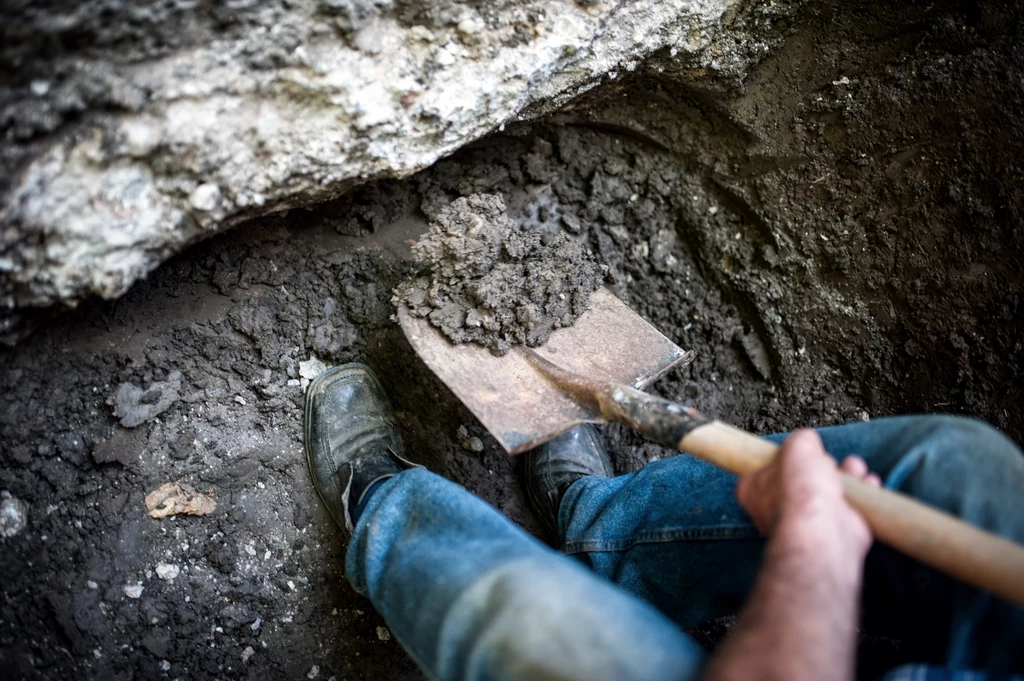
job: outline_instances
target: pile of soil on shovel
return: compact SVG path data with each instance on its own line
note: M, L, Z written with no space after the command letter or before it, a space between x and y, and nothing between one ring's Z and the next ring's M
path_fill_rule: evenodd
M554 329L570 326L589 306L590 294L609 276L609 267L601 264L582 243L561 232L544 238L539 230L521 226L506 216L506 206L501 195L475 194L457 199L439 212L428 232L411 248L414 259L424 262L428 272L396 287L396 304L405 304L413 316L424 317L454 343L472 342L491 348L495 355L503 355L515 345L540 346Z
M518 466L414 355L393 319L392 289L420 271L410 248L448 204L475 194L501 195L512 221L546 235L563 234L595 252L615 274L614 292L697 359L653 386L661 394L758 433L914 412L947 412L984 418L1019 440L1024 434L1024 276L1024 172L1020 151L1024 146L1024 33L1011 30L1022 18L1003 3L942 2L931 3L807 2L786 30L784 42L739 86L656 65L616 79L540 122L507 129L406 180L369 184L331 204L289 211L200 244L113 302L90 304L49 321L27 341L0 356L0 670L10 679L423 679L372 608L343 578L344 543L309 482L302 450L303 385L324 366L357 361L373 366L392 399L410 457L479 495L528 531L539 531L520 490ZM673 454L616 425L601 430L620 474ZM151 518L145 496L175 481L216 502L212 513ZM862 679L914 653L896 646L861 657ZM695 632L711 646L719 629L709 625Z

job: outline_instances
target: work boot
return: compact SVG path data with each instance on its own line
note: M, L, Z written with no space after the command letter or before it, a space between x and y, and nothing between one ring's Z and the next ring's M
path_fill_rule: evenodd
M368 366L352 363L330 369L317 376L308 387L305 398L304 421L304 444L311 476L320 497L337 523L349 538L354 530L353 510L358 507L368 489L375 483L386 479L407 468L417 466L404 458L402 440L393 410L379 381Z
M525 453L525 489L526 495L537 517L553 539L558 540L558 515L561 501L569 485L586 476L614 477L614 467L594 426L587 424L575 428Z

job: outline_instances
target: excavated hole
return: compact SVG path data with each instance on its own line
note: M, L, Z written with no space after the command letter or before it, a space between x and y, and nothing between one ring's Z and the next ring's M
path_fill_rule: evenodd
M566 229L600 254L618 274L615 292L681 345L698 353L694 365L658 383L659 393L759 433L901 413L942 411L984 417L1020 438L1021 239L1020 88L1022 37L1003 33L998 20L953 5L931 15L909 8L903 17L806 13L783 48L760 64L739 94L709 82L651 70L597 90L560 114L486 138L408 180L374 182L331 204L258 221L193 248L115 302L91 304L54 322L4 357L0 486L28 504L28 528L5 546L0 572L7 597L0 607L0 661L29 675L39 668L104 676L175 674L302 678L316 663L323 678L420 678L370 607L342 580L343 548L307 479L301 444L302 361L365 362L375 367L393 398L411 456L478 494L531 531L538 529L519 492L517 466L413 355L390 317L390 289L415 269L407 250L437 208L460 195L502 193L514 218L548 233ZM179 399L165 412L134 430L118 426L106 401L124 381L144 388L182 373ZM143 495L173 479L213 492L219 507L212 516L157 522L145 517ZM618 426L603 431L621 473L668 454ZM888 648L865 657L864 677L900 656ZM158 562L181 567L173 582L153 576ZM125 598L124 587L143 583L140 599Z

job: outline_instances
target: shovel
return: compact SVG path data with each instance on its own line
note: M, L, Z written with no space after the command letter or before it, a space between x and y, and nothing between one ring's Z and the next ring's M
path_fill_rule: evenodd
M779 446L730 425L704 417L695 410L640 391L673 368L692 361L693 354L682 350L603 287L592 294L590 309L570 327L556 330L543 346L533 349L518 346L501 358L477 344L453 344L423 318L414 317L401 307L397 316L405 335L422 360L456 395L510 454L519 454L583 423L620 422L662 445L686 452L740 476L768 465L776 457ZM846 499L866 519L876 539L964 582L1024 607L1024 547L979 529L903 494L875 486L840 472Z

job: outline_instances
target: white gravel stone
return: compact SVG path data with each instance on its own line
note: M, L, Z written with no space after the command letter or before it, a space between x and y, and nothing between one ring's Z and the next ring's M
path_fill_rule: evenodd
M165 563L158 563L155 568L156 576L162 580L171 581L177 578L180 573L180 568L178 565Z
M27 524L28 507L26 503L13 496L7 491L2 491L0 495L0 538L12 538L24 530Z
M135 584L133 585L124 585L123 590L124 594L129 598L134 599L139 599L143 593L144 589L143 585L139 584Z
M310 358L299 362L299 381L303 391L307 388L310 382L322 373L328 368L324 362L315 357Z
M190 195L189 199L191 206L197 210L207 212L215 210L220 202L221 194L221 189L215 184L205 183L196 187Z

